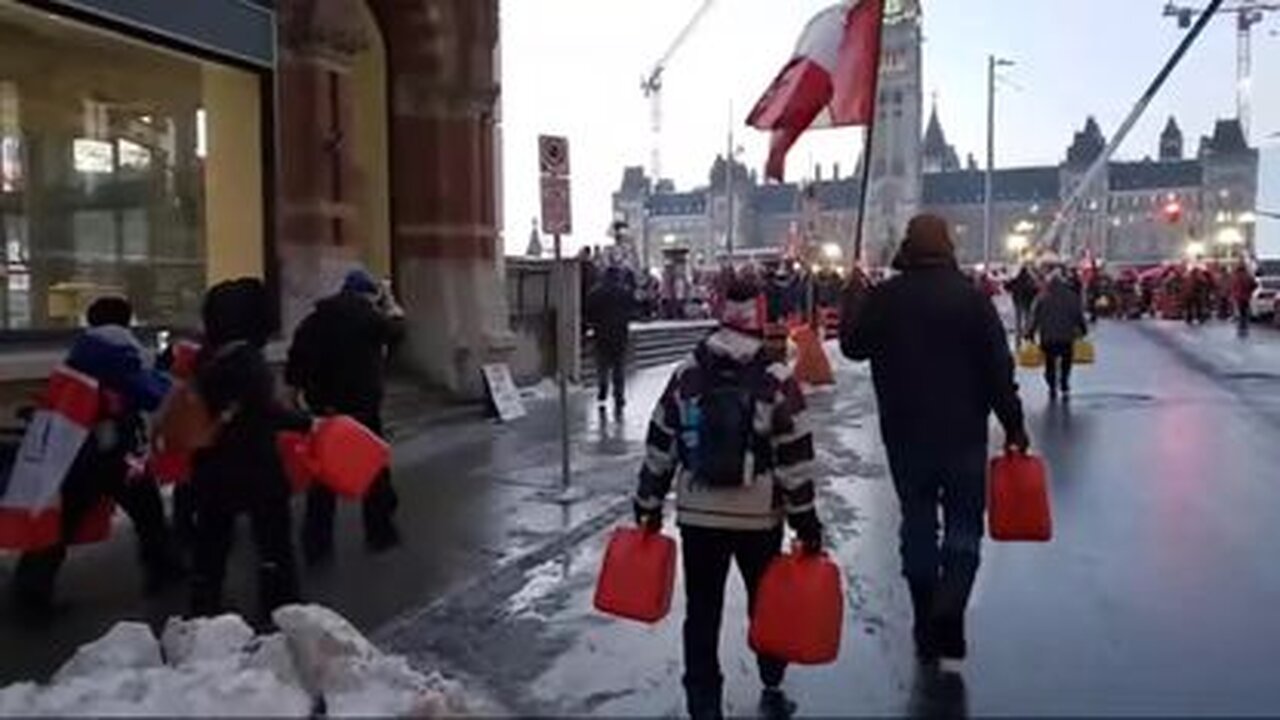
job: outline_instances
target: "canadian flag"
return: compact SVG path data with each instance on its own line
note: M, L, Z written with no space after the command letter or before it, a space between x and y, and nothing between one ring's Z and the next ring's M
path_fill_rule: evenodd
M98 382L89 376L66 367L58 367L51 375L41 404L35 412L14 458L12 470L0 493L0 548L19 550L35 550L56 544L60 536L60 492L63 483L99 416L101 399ZM101 514L94 509L85 522L97 525ZM111 504L104 504L109 528Z
M832 127L869 125L874 118L875 93L880 54L880 30L883 18L883 0L854 0L827 8L810 20L800 38L794 55L756 104L746 122L752 127L773 132L765 176L782 181L786 154L802 133L812 127Z

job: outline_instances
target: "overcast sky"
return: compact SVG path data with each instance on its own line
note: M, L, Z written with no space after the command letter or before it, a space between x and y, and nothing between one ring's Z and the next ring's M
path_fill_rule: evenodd
M1160 13L1166 0L923 0L925 117L935 92L944 129L962 158L971 151L981 159L985 142L985 61L989 52L1017 61L998 91L997 166L1057 163L1087 115L1095 114L1108 138L1175 46L1183 32ZM611 198L626 165L649 164L648 104L638 86L643 76L702 0L502 0L504 167L504 218L508 253L523 253L538 208L536 138L542 132L567 135L571 143L575 232L568 245L602 242L611 217ZM669 66L665 85L664 172L682 189L705 183L712 160L726 148L732 108L733 131L749 166L762 169L768 138L742 124L748 110L789 57L804 23L833 0L721 0ZM1222 18L1207 30L1118 153L1126 159L1155 154L1158 133L1171 113L1177 116L1193 154L1200 135L1210 133L1214 119L1235 113L1235 18ZM1280 16L1254 27L1254 139L1259 142L1280 128ZM808 134L790 153L787 179L806 177L815 163L838 163L850 173L860 146L860 130L833 130ZM1280 168L1274 162L1265 168L1270 197L1280 201Z

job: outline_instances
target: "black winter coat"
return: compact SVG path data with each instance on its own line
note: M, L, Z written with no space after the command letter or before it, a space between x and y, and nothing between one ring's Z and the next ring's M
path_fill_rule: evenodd
M949 453L987 444L989 414L994 411L1008 432L1023 431L1023 414L1014 377L1014 366L1003 326L991 302L953 264L906 268L905 272L859 296L857 289L847 291L840 335L842 352L853 360L870 360L884 439L891 456L917 452Z
M634 296L624 283L606 283L598 286L588 295L586 311L587 320L594 331L597 347L603 352L616 355L621 354L625 351L629 340L629 324L634 314Z
M1060 281L1050 284L1046 290L1035 302L1032 312L1032 321L1028 334L1034 337L1038 335L1042 344L1069 344L1078 338L1087 334L1088 328L1080 296L1069 286Z
M217 507L227 512L256 511L266 503L286 501L291 491L280 460L276 436L280 430L305 430L309 425L308 418L284 411L275 398L274 376L261 351L255 344L239 341L216 348L205 346L197 363L195 386L214 414L226 418L213 445L197 452L194 457L192 481L198 501L203 507Z
M386 354L390 346L398 340L401 331L399 323L383 314L365 297L355 293L343 292L321 301L295 332L286 367L286 383L302 390L309 405L317 412L334 411L358 415L377 415L384 395Z

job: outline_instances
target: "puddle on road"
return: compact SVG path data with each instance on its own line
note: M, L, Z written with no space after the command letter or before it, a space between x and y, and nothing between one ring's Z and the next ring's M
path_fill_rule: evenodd
M1116 391L1117 392L1099 391L1095 392L1081 392L1073 393L1067 406L1073 409L1081 409L1110 410L1149 406L1158 403L1159 399L1154 395L1143 393Z

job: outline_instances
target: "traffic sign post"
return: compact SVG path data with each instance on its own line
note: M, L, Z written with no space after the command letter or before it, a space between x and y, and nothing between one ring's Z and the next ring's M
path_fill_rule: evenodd
M561 419L562 481L561 502L570 503L576 499L571 490L571 451L568 402L568 354L572 345L569 336L568 310L573 303L569 293L569 278L563 261L562 236L572 232L569 144L566 137L539 136L539 154L542 222L543 232L554 237L554 255L557 271L560 275L556 333L557 359L557 370Z

